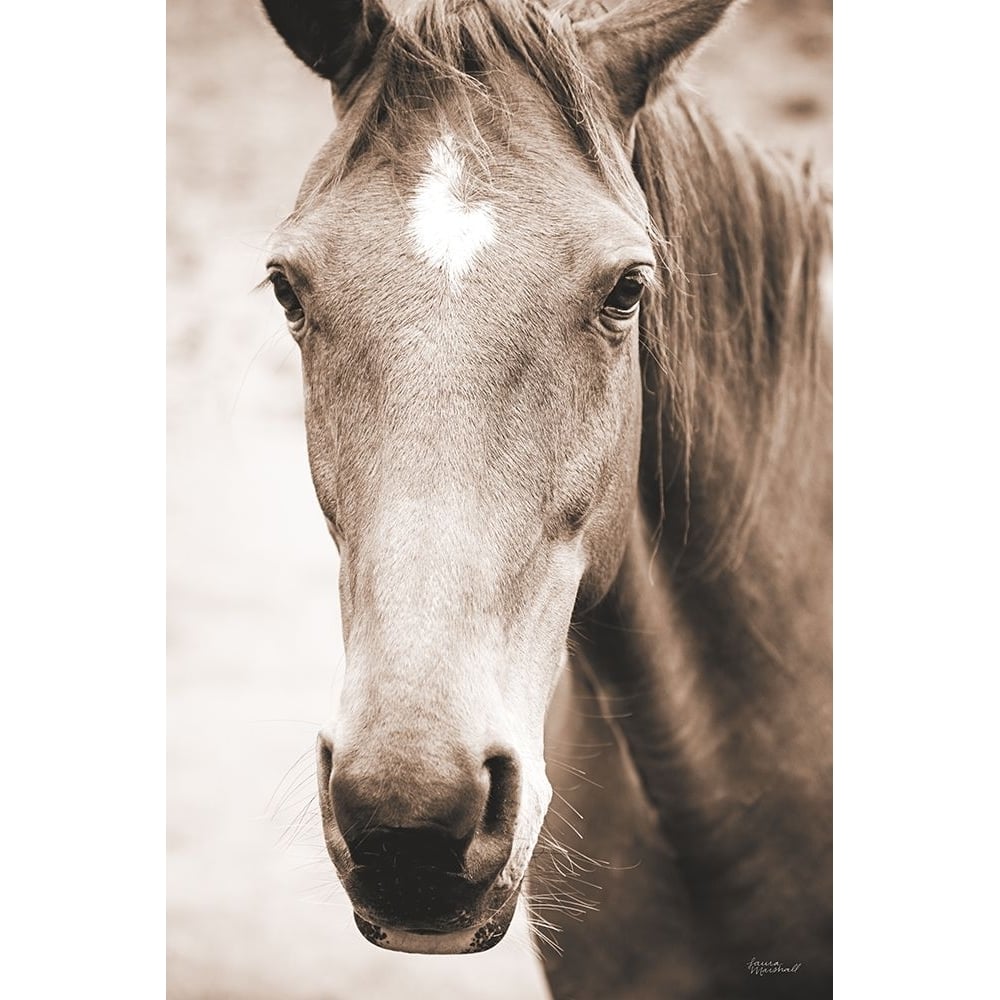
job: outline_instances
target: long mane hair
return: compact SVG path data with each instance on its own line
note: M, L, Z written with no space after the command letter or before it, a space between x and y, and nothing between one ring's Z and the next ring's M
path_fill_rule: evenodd
M829 196L809 164L764 151L742 136L725 131L675 83L637 119L633 165L651 214L666 279L642 312L647 384L661 405L652 422L659 433L656 492L662 503L684 507L684 544L679 555L691 572L710 573L736 569L743 556L759 505L773 487L778 469L787 477L781 488L792 489L811 480L826 449L817 439L830 398L829 318L822 283L831 243ZM686 512L708 491L715 497L711 519L697 538Z

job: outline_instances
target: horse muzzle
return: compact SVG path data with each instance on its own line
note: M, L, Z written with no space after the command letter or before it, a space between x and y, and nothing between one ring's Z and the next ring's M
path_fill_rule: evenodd
M358 929L373 945L392 950L417 953L471 953L488 950L503 938L513 918L522 874L509 871L520 790L520 771L512 754L493 752L481 762L466 754L444 766L439 755L432 766L387 767L383 774L370 771L373 755L335 757L331 740L321 732L317 745L319 794L326 846L353 906Z

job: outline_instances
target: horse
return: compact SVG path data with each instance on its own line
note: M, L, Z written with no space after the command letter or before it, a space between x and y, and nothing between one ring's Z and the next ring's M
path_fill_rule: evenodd
M264 0L267 17L295 55L330 84L338 124L307 170L293 210L270 240L266 275L301 353L309 462L319 506L339 552L345 667L340 709L316 740L322 835L362 933L381 949L467 955L496 945L523 898L554 997L579 999L818 997L831 992L831 352L824 280L830 249L829 195L811 168L724 130L685 88L678 72L693 47L727 14L728 0L626 0L609 10L590 0L549 8L533 0L432 0L392 13L378 0Z

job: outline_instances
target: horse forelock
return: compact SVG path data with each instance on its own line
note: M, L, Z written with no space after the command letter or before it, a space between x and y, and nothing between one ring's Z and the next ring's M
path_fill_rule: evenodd
M491 140L483 132L484 119L493 133L524 113L523 96L517 86L518 73L524 74L549 98L584 157L617 200L644 225L648 221L645 206L602 93L591 78L569 18L528 0L425 0L396 15L381 37L371 65L347 92L340 129L349 133L336 158L322 164L321 175L306 183L306 204L348 175L372 151L381 159L407 169L406 155L414 143L430 144L440 136L443 117L449 131L461 139L465 153L478 161L488 175L491 158Z

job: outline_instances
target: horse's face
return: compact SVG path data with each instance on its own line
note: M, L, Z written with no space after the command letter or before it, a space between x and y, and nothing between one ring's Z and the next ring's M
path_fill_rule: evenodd
M602 597L618 569L636 487L640 420L638 310L655 261L641 215L612 196L574 143L549 96L524 73L507 80L518 113L497 130L486 105L477 108L478 135L449 122L448 108L426 106L395 122L390 156L377 141L343 174L333 169L354 141L351 113L308 173L297 210L273 241L269 269L303 356L309 454L317 496L341 555L341 593L346 661L343 693L335 727L320 735L320 795L327 846L354 905L361 930L384 947L415 951L478 951L496 942L505 932L550 799L542 754L545 711L564 655L573 606Z
M441 121L423 133L402 158L413 170L370 156L277 236L270 264L279 292L293 291L292 321L302 349L310 462L320 504L340 550L346 674L336 730L325 735L320 754L325 828L330 850L361 917L382 929L392 946L428 948L436 942L412 933L455 931L437 945L465 949L490 916L504 929L551 795L542 758L543 723L576 601L601 596L618 566L635 483L639 433L638 304L655 262L644 228L613 200L541 107L507 150L496 150L487 175L463 140Z

